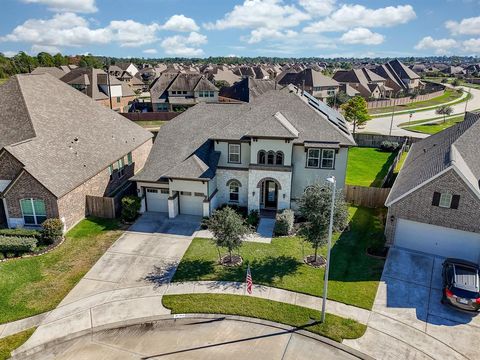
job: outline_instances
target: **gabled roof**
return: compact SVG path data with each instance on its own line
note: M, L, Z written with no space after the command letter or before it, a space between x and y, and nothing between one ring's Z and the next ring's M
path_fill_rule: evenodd
M64 195L92 177L129 152L151 139L152 134L115 112L105 107L63 82L47 74L41 75L15 75L5 84L0 87L0 123L2 127L0 134L0 146L10 153L24 165L24 169L34 177L54 195L60 197Z
M164 93L168 89L170 85L177 76L180 73L176 72L175 73L169 72L164 72L153 82L150 88L151 98L154 103L156 99L160 99L162 96L165 97Z
M106 72L100 69L90 68L76 68L71 71L62 77L60 80L70 85L87 85L85 90L81 91L95 100L103 100L108 99L108 95L100 89L99 85L107 85L107 76ZM109 75L110 83L111 86L118 85L123 84L117 79L113 76Z
M132 179L139 181L156 181L166 177L200 178L198 174L202 172L201 178L214 175L214 167L210 166L208 171L195 165L197 160L190 158L210 141L215 140L241 140L253 137L276 137L292 139L293 143L315 142L322 141L335 143L341 146L354 146L355 142L350 134L345 134L328 119L327 112L342 117L339 113L329 108L322 113L309 104L309 99L297 88L289 86L279 91L269 91L259 97L255 102L250 104L244 103L240 104L202 103L198 104L184 112L163 126L157 137L149 157L143 170ZM204 155L202 160L205 165L212 156L211 150L208 157ZM193 166L194 171L189 171L189 166ZM180 172L185 175L179 177Z
M478 157L478 140L480 137L480 113L467 113L465 120L441 132L420 141L412 145L405 162L394 184L386 202L387 206L400 199L419 186L431 180L455 164L466 164L465 172L471 172L471 185L479 191L480 169L480 157Z
M194 91L218 91L218 89L214 84L209 81L203 76L201 76L199 80L195 86L193 90Z
M250 77L247 77L229 87L224 87L220 89L219 95L225 97L238 100L245 102L251 102L253 101L266 92L271 90L275 90L275 80L262 80L254 79Z
M66 66L64 67L38 67L34 69L31 73L36 75L41 74L49 74L55 77L55 78L59 79L71 70Z

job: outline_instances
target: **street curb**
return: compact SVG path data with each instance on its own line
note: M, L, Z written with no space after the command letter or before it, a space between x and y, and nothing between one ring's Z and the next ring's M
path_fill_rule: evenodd
M254 318L239 316L216 314L171 314L169 315L162 315L121 321L108 324L70 334L52 341L24 351L15 350L12 354L12 360L19 360L45 350L49 348L86 335L92 335L98 332L128 327L137 325L146 324L146 325L164 321L173 321L176 323L188 323L194 320L204 320L209 321L213 320L222 321L237 321L266 326L279 329L291 333L295 333L310 339L315 340L344 352L362 360L371 360L375 359L343 344L317 334L286 325L270 321Z

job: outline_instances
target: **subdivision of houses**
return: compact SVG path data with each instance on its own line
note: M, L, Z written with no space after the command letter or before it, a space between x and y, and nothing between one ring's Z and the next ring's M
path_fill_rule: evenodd
M394 90L385 85L387 80L366 68L359 68L361 69L341 70L336 71L333 77L334 80L343 85L348 86L356 90L359 94L367 99L372 99L387 98L391 96ZM350 92L348 88L345 88L345 92Z
M318 99L324 101L329 97L335 96L339 90L339 84L336 80L322 74L322 73L311 68L309 68L296 73L285 73L282 78L277 78L278 84L285 86L289 84L293 84L303 89L311 94Z

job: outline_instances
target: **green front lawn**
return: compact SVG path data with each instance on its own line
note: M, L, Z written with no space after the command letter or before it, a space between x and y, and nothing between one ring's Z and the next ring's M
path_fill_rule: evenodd
M237 315L262 319L302 328L306 330L329 338L340 343L344 339L355 339L361 337L366 330L366 326L351 319L347 319L330 314L326 314L325 323L320 323L321 319L321 312L319 311L298 306L269 300L246 296L218 294L192 294L188 295L167 295L162 298L163 305L167 308L172 310L173 314L195 313Z
M84 220L67 233L65 242L50 253L40 256L9 261L0 264L0 323L4 323L35 315L55 308L58 304L94 264L108 248L121 234L118 221L104 219L90 218Z
M16 349L22 345L28 340L35 330L35 327L30 329L26 330L16 334L0 339L0 360L5 360L11 358L11 352Z
M444 93L440 96L433 98L429 100L414 102L408 104L395 106L395 113L399 112L416 109L420 109L434 106L443 104L452 101L459 99L462 95L462 92L452 89L446 89ZM371 109L368 112L372 115L384 113L388 113L393 111L393 106L390 106L381 108ZM392 102L393 105L393 99Z
M348 156L346 184L349 185L380 187L383 179L387 174L389 169L395 158L396 153L383 152L375 148L368 148L357 147L349 149Z
M254 284L261 284L318 296L322 296L324 268L317 269L307 265L303 261L304 257L313 253L311 246L297 237L273 238L272 244L245 242L239 251L244 260L243 266L228 268L218 264L218 250L210 239L195 238L192 242L177 269L173 281L195 281L214 280L244 282L247 264L250 264ZM349 211L351 221L349 230L339 234L335 234L333 240L329 288L328 295L330 299L368 309L372 307L384 263L385 261L366 256L366 248L383 242L383 221L384 213L382 209L370 209L350 206ZM326 255L326 246L319 253Z
M462 116L458 116L450 118L445 121L438 122L414 126L406 127L404 129L412 131L424 133L429 134L435 134L448 128L464 120L464 115L460 115Z

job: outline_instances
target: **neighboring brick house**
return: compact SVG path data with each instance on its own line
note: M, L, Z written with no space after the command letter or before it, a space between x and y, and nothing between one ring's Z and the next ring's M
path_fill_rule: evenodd
M410 150L408 156L387 200L388 213L385 232L388 245L402 247L443 256L461 258L480 262L480 159L478 155L478 140L480 136L480 114L467 113L464 121L442 132L414 144Z
M108 78L106 72L100 69L90 68L77 68L72 70L60 79L103 105L117 112L128 112L131 105L134 101L136 97L134 92L127 82L123 82L111 75Z
M98 104L66 84L47 74L39 75L16 75L0 87L0 123L2 127L0 134L0 203L1 211L9 227L38 226L47 218L58 217L64 222L66 230L70 228L86 216L86 195L107 196L126 184L129 178L142 169L152 146L152 134L112 111Z
M166 212L171 218L181 214L209 216L221 204L233 204L255 210L272 212L296 207L306 188L316 182L322 182L332 175L336 177L339 190L345 185L348 149L356 144L342 115L293 85L281 89L267 91L249 103L201 103L187 110L162 127L143 170L132 178L137 184L138 195L142 197L143 211Z

